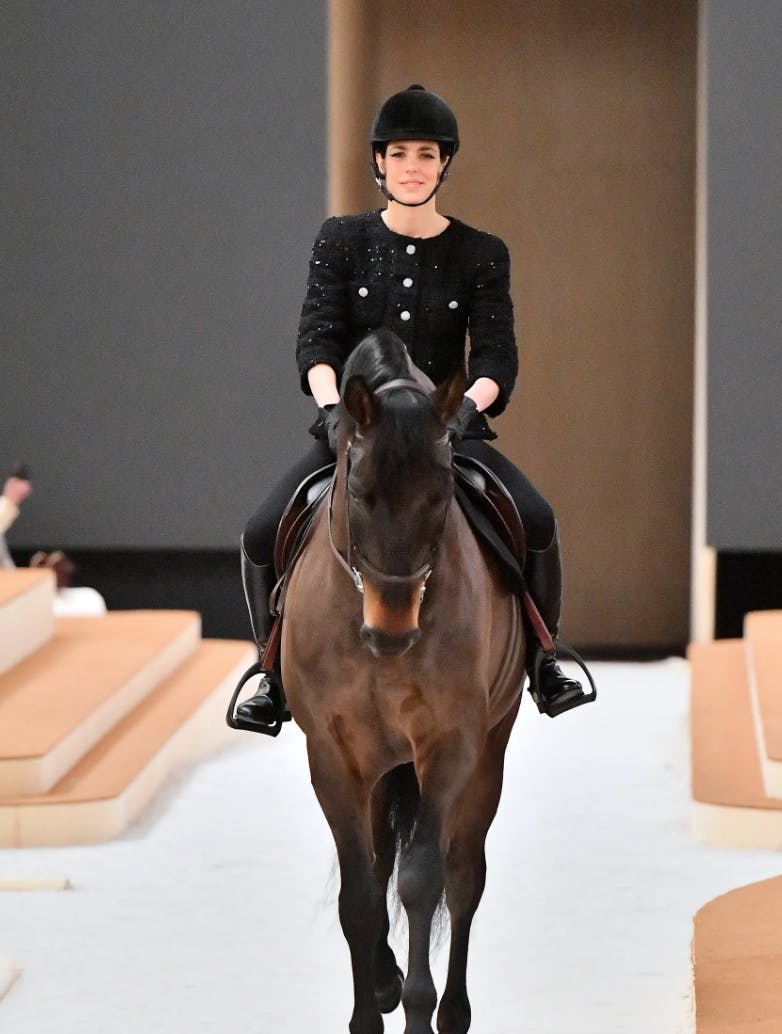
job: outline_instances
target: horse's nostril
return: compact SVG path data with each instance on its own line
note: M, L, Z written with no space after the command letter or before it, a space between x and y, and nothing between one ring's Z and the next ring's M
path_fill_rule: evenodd
M373 628L365 624L361 626L360 636L362 643L370 649L374 656L378 657L401 656L413 646L420 636L420 630L416 628L402 634L395 634L387 633L380 629Z

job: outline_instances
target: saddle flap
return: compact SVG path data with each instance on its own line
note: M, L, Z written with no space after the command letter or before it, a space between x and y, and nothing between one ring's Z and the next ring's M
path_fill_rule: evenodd
M314 472L302 481L293 494L283 513L278 529L274 551L274 563L277 576L281 578L290 567L297 548L308 528L320 503L324 497L331 482L336 464L328 464Z
M515 503L507 490L495 473L482 463L472 457L456 454L453 461L457 485L472 505L484 519L517 563L521 572L524 568L526 553L526 538L522 520ZM483 540L497 552L496 546L483 527L478 527L471 521L474 528ZM504 562L505 558L500 554L499 559Z

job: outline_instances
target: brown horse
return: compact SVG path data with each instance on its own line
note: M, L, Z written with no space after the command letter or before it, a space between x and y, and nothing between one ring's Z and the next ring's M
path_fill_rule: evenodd
M350 1034L381 1034L382 1014L404 1004L407 1034L430 1034L437 997L429 962L432 922L444 891L451 934L447 984L438 1010L437 1029L444 1034L463 1034L471 1025L466 973L470 926L485 884L484 841L500 800L505 749L519 706L524 669L524 635L518 598L508 593L492 561L485 556L453 498L452 450L445 427L460 403L465 384L462 370L437 389L412 365L401 341L387 330L371 334L350 356L343 377L337 468L328 503L290 580L283 633L283 679L293 715L306 736L312 784L336 842L341 878L339 917L350 951L355 989ZM388 943L386 892L398 854L398 891L409 921L409 956L405 979Z

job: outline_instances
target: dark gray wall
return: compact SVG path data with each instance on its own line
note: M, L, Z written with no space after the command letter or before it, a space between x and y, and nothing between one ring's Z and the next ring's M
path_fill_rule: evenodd
M720 550L782 550L782 59L782 3L778 0L707 0L708 125L708 543Z
M19 546L233 548L248 515L272 478L304 447L310 404L300 394L292 354L310 247L325 210L326 8L310 0L55 0L3 3L0 16L2 312L0 386L0 474L22 459L32 466L35 489L10 537Z

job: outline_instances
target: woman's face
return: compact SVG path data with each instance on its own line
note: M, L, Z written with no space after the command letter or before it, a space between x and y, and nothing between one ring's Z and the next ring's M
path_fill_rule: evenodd
M376 153L376 161L381 172L386 178L386 188L398 200L408 203L422 201L429 196L437 184L440 175L447 163L447 159L441 159L439 144L429 141L412 140L391 142L387 147L385 156Z

